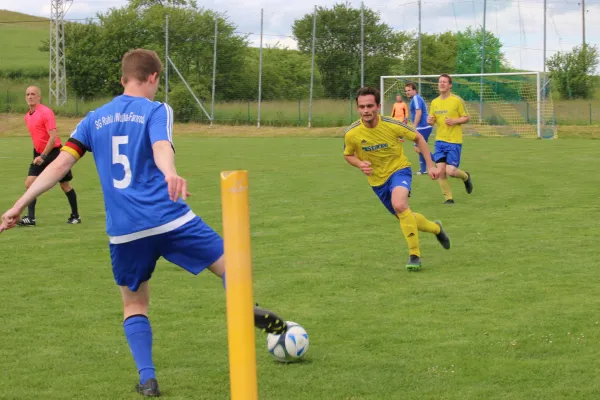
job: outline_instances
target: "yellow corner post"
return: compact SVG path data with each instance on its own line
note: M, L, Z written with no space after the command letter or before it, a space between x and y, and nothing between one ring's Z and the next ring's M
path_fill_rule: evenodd
M248 185L248 171L223 171L221 175L221 187L224 247L226 271L226 292L230 377L231 400L254 400L258 398L256 367L255 333L254 328L251 254L250 239Z

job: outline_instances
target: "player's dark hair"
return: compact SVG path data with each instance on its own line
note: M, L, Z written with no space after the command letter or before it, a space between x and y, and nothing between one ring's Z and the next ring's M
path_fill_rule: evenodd
M380 93L378 89L373 87L362 87L357 91L356 96L356 101L358 105L358 97L363 96L369 95L373 95L375 97L376 105L379 105L380 103L381 98Z
M451 83L452 85L452 79L450 75L448 74L444 73L440 75L439 78L444 77L448 79L450 85Z
M410 82L405 84L405 87L409 87L413 90L417 91L417 87L414 82Z
M161 62L156 52L144 49L136 49L128 52L123 56L122 63L122 74L124 82L127 83L129 79L134 79L140 82L146 82L150 76L157 72L160 75L162 68Z

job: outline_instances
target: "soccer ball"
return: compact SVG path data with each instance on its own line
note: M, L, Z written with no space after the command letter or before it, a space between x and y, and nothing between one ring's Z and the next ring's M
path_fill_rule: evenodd
M285 334L280 335L272 334L268 334L267 341L267 346L268 350L277 361L286 363L298 361L306 354L309 347L309 338L305 329L297 323L290 321L286 321L288 328Z

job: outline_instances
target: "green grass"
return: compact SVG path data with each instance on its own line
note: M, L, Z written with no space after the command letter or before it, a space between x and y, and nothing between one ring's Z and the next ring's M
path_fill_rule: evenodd
M272 126L308 126L309 104L308 99L293 101L266 101L261 104L261 125ZM315 99L313 105L312 127L318 127L347 126L358 118L353 100ZM570 101L555 101L555 117L558 125L585 126L600 124L600 100L572 100ZM0 112L27 112L27 106L24 100L24 94L27 87L31 85L38 85L42 90L43 102L48 102L48 78L30 79L12 79L0 78ZM236 125L256 125L258 113L258 104L255 100L241 102L216 102L215 107L215 119L219 124ZM83 116L100 106L110 99L106 98L84 101L70 94L66 105L59 107L53 107L55 114L65 116ZM198 106L192 122L208 123L208 120ZM535 112L532 108L529 113L530 120L533 124L535 117ZM203 103L204 106L210 114L210 103ZM515 108L524 109L524 105L520 105ZM478 106L473 105L471 109L476 110ZM523 116L527 113L521 110Z
M210 138L176 137L178 171L189 180L192 208L211 225L221 232L219 171L230 169L249 169L255 300L304 325L312 341L305 363L284 366L270 359L262 333L256 336L259 392L261 399L596 399L600 396L597 349L600 342L598 244L598 177L585 173L598 157L600 141L575 139L551 141L469 138L464 147L463 167L472 173L475 191L466 196L460 182L452 181L457 204L444 207L438 185L425 177L414 177L411 208L432 219L442 219L454 246L445 252L429 234L420 236L424 263L421 273L406 273L407 248L396 220L379 203L361 174L343 162L340 138ZM137 375L122 331L120 295L112 280L104 223L103 202L91 155L86 156L73 171L84 224L67 227L67 199L57 187L38 200L36 229L15 229L0 235L0 338L1 398L13 399L139 399L132 389ZM225 302L221 283L208 273L194 277L161 260L152 280L151 318L154 332L154 358L165 399L224 399L229 397ZM4 137L0 149L0 167L4 174L0 202L4 210L21 194L31 146L28 138Z
M38 50L43 40L47 40L49 35L49 19L42 18L5 10L0 10L0 46L3 50L0 53L0 69L5 70L32 69L41 69L48 70L48 52L41 52Z

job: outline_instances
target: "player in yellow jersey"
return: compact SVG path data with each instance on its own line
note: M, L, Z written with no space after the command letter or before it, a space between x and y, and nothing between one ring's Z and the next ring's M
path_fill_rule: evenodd
M380 93L376 88L364 87L357 92L356 102L361 119L352 124L346 131L344 138L344 157L349 164L359 169L365 174L373 190L387 209L400 220L401 229L409 247L409 260L406 266L409 271L421 269L421 262L419 244L419 231L433 233L445 249L450 249L450 240L444 231L439 221L429 221L422 215L414 212L409 208L408 201L411 189L412 174L409 161L403 153L402 139L407 139L415 142L424 155L428 168L428 173L432 179L436 179L439 172L432 160L425 140L414 128L394 119L380 116Z
M440 170L438 181L442 189L446 204L453 204L454 200L447 176L462 179L468 194L472 192L473 186L470 174L459 169L463 141L462 124L468 123L470 119L463 101L460 97L451 93L452 79L447 73L439 76L438 85L440 96L434 99L431 104L427 124L437 127L435 147L434 160Z

